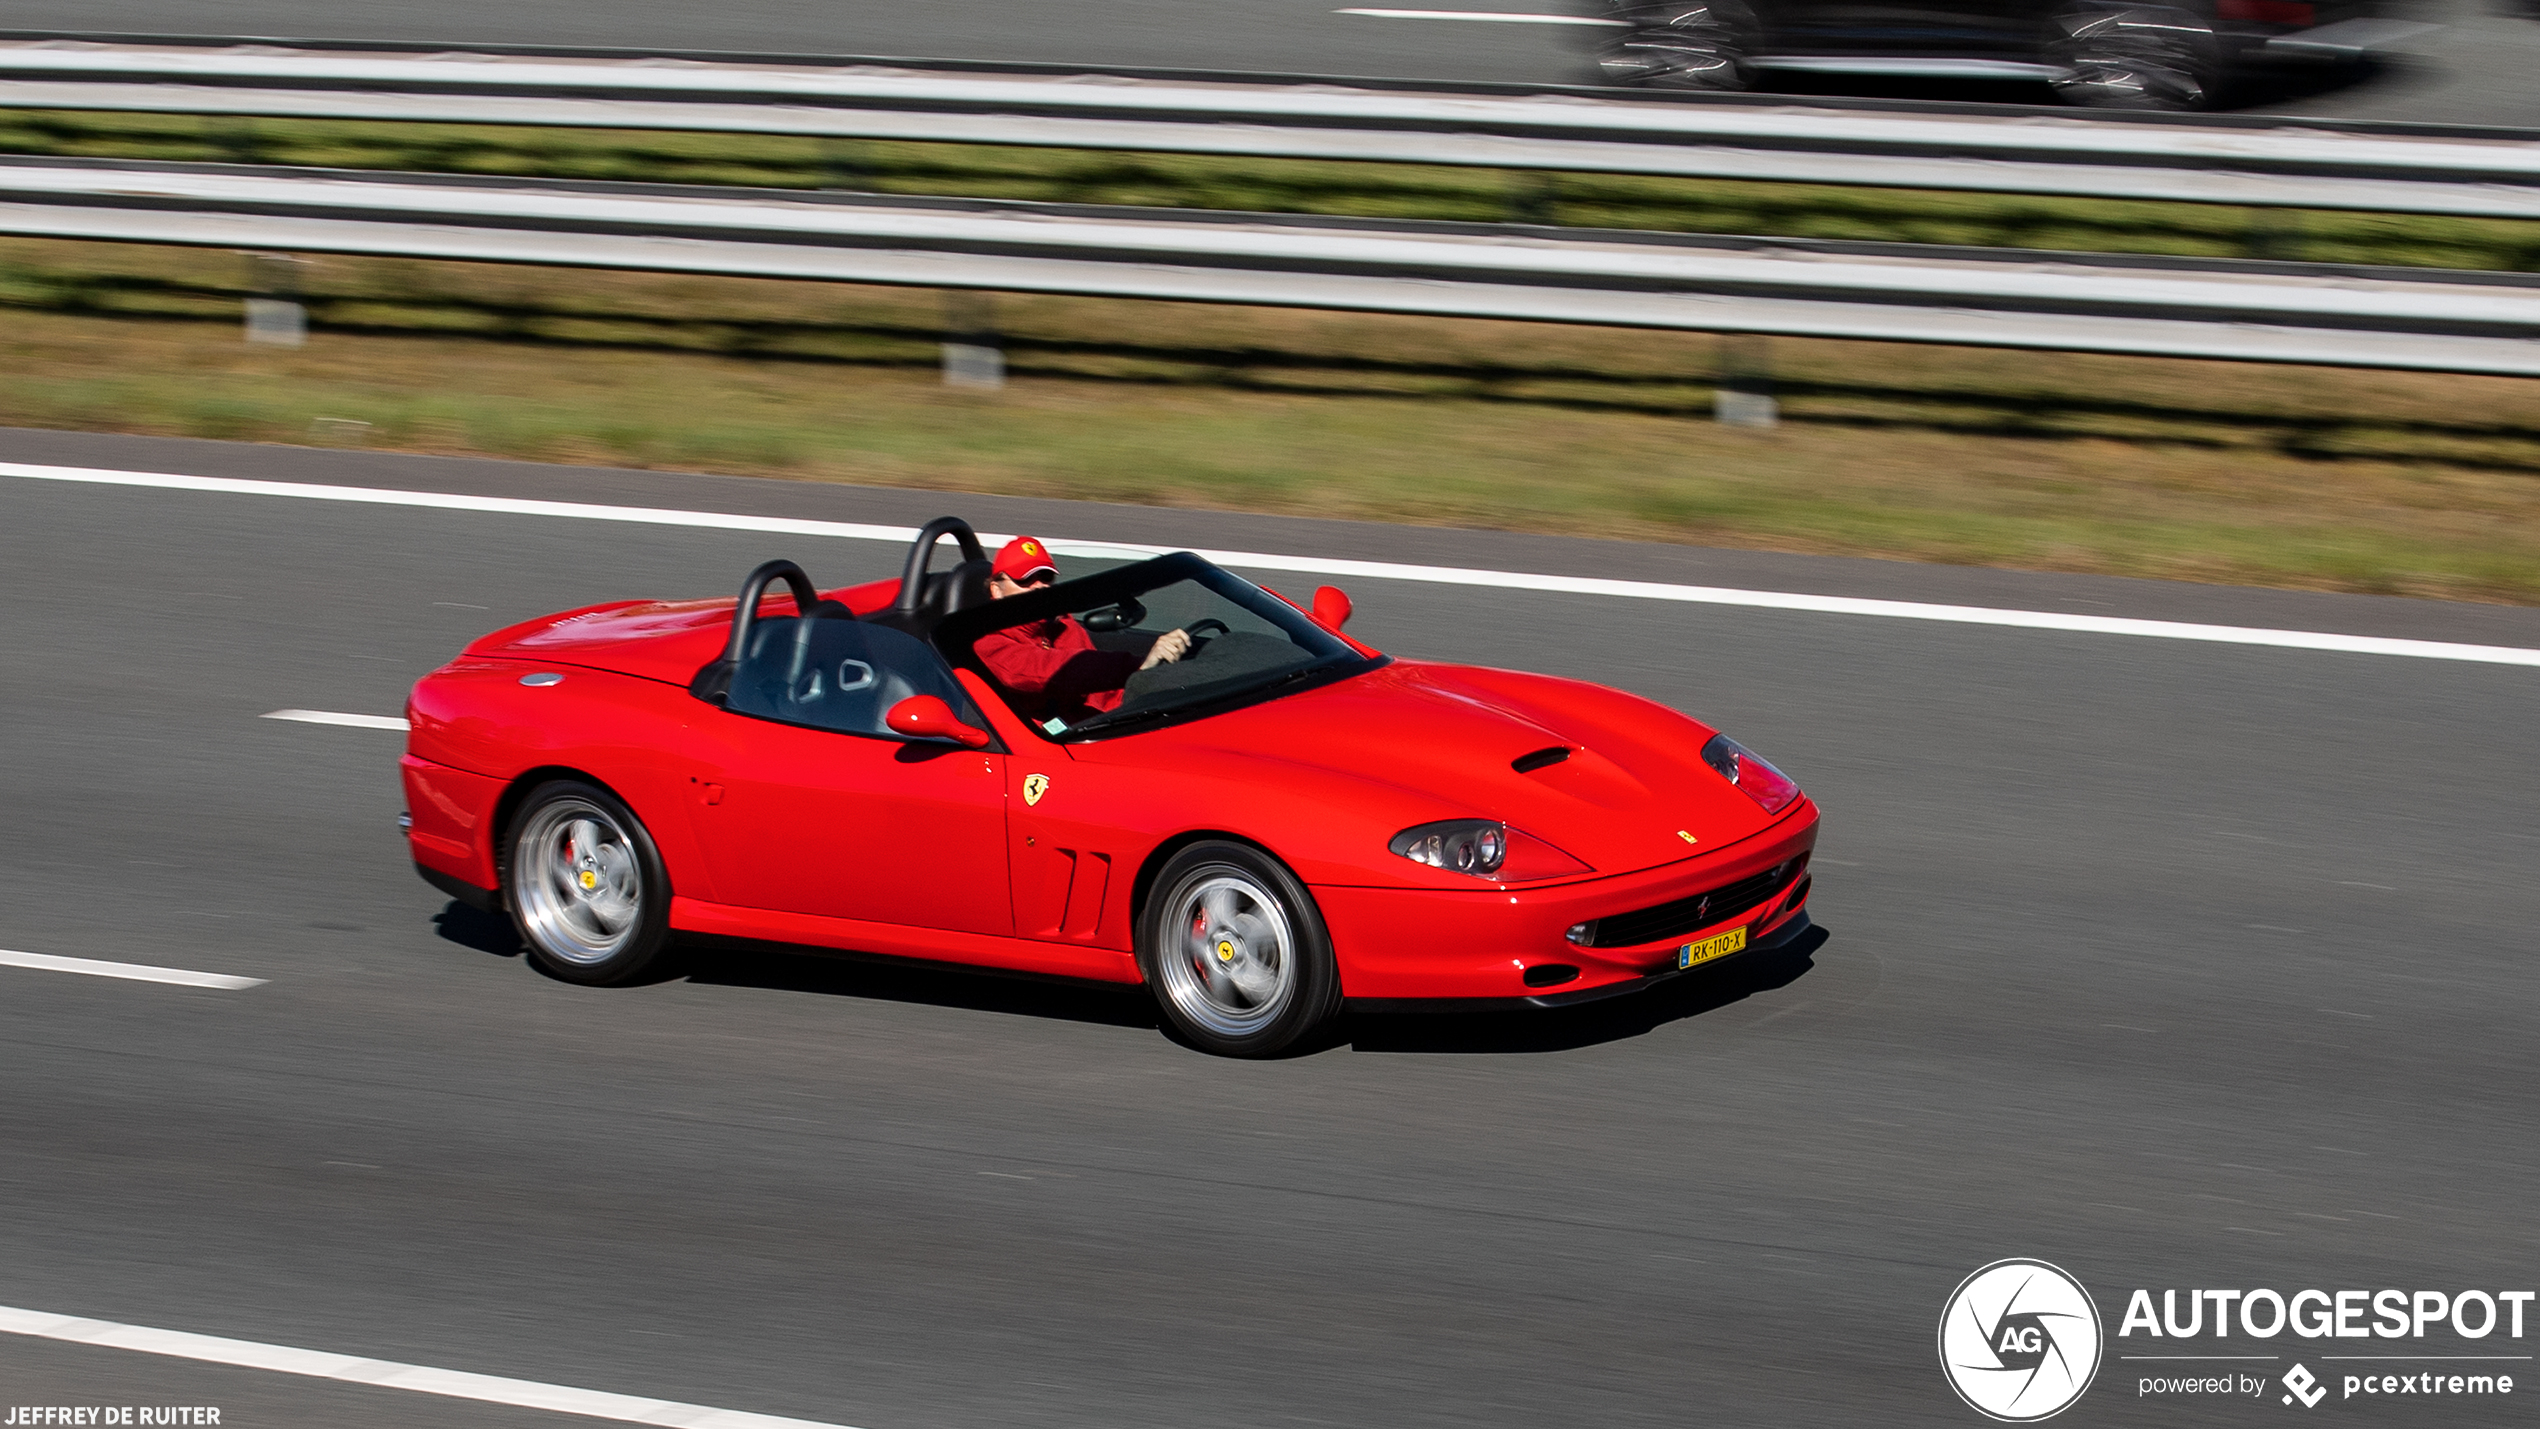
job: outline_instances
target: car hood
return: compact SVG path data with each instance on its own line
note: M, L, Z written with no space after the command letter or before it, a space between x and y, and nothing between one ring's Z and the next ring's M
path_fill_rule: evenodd
M1205 719L1080 748L1085 758L1129 762L1203 778L1221 775L1232 761L1259 765L1255 777L1320 786L1337 838L1375 849L1402 827L1450 817L1494 817L1608 874L1636 871L1715 851L1778 822L1704 763L1699 752L1716 731L1663 705L1602 686L1519 672L1398 660L1356 678ZM1521 756L1558 747L1567 757L1526 773L1512 767ZM1357 827L1361 815L1382 827Z

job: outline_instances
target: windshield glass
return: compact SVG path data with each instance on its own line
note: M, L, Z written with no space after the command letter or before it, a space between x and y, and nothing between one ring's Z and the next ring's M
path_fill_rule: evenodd
M948 657L986 677L1017 715L1049 739L1090 739L1201 716L1345 676L1377 663L1278 598L1196 556L1184 553L1110 570L966 610L946 620L934 637Z

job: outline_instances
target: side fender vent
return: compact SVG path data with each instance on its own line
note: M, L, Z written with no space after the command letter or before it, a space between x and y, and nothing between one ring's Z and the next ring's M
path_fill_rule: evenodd
M1557 745L1523 754L1512 761L1511 768L1520 773L1529 773L1567 760L1573 752L1567 745Z

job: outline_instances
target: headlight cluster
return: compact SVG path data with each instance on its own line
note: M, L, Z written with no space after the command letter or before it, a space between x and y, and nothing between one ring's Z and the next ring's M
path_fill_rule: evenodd
M1390 852L1433 867L1485 877L1496 874L1504 863L1508 836L1502 823L1482 820L1453 820L1417 826L1397 834L1389 843Z
M1406 829L1394 836L1388 846L1392 853L1430 867L1498 882L1524 882L1594 872L1589 866L1549 844L1492 820L1470 818L1433 822Z
M1722 733L1714 736L1702 749L1701 756L1707 764L1756 802L1769 814L1780 812L1800 795L1799 787L1774 767Z

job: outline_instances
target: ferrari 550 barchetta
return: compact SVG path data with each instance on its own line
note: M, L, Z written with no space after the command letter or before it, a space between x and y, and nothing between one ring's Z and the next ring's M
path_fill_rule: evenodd
M1326 586L1305 609L1187 552L1028 589L1006 581L965 523L942 517L922 530L900 578L823 593L790 561L761 565L734 600L621 601L544 617L489 634L414 688L403 773L417 870L452 897L512 916L533 959L556 978L599 985L638 979L683 932L1149 986L1170 1028L1201 1050L1256 1057L1290 1047L1351 1003L1441 1000L1555 1006L1628 992L1738 953L1787 943L1805 929L1817 808L1787 777L1718 731L1652 701L1581 681L1388 657L1342 633L1350 602ZM960 550L949 570L931 569L944 537Z

